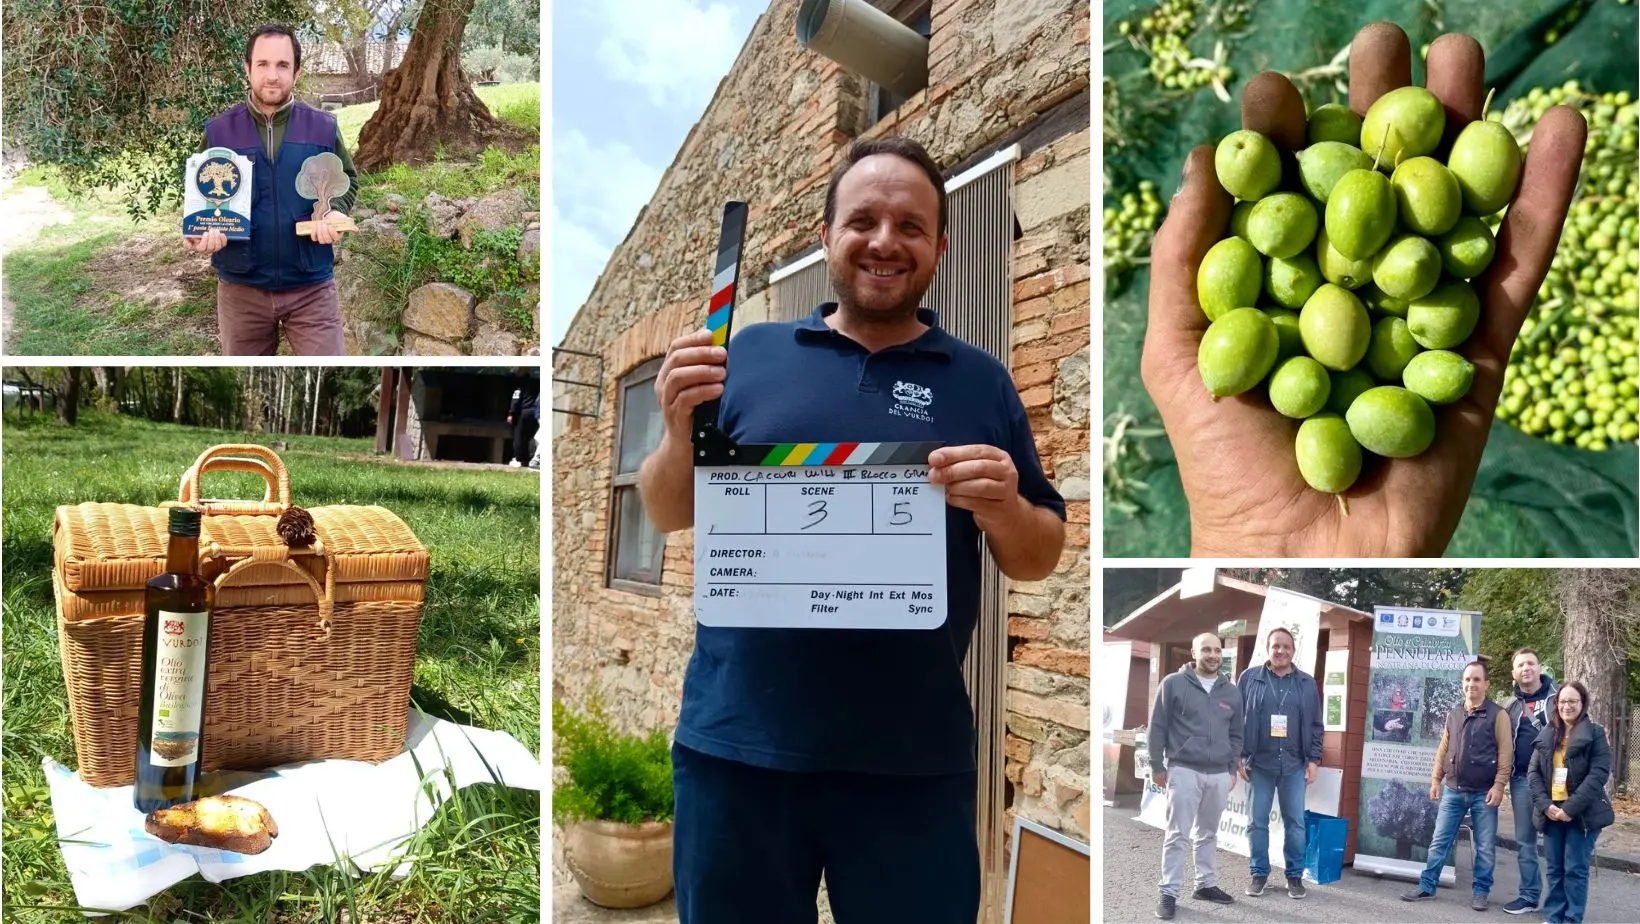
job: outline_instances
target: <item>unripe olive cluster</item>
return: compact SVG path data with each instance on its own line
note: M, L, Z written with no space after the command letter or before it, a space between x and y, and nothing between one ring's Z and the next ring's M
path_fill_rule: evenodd
M1268 137L1245 129L1223 138L1215 152L1215 171L1221 185L1239 200L1232 211L1231 233L1205 254L1196 277L1199 302L1211 323L1198 350L1198 371L1214 399L1261 389L1277 412L1300 421L1294 446L1299 469L1309 486L1329 494L1346 491L1361 474L1365 451L1388 458L1414 458L1428 449L1437 435L1433 406L1454 403L1467 394L1475 372L1462 350L1481 322L1481 304L1469 281L1487 268L1494 254L1493 232L1482 219L1504 207L1517 189L1522 153L1513 135L1497 121L1474 122L1458 133L1449 151L1440 150L1446 118L1441 101L1422 87L1403 87L1384 94L1361 118L1339 104L1316 107L1307 120L1307 143L1284 181L1282 157Z
M1497 415L1529 435L1596 451L1640 438L1640 399L1636 396L1640 367L1636 354L1637 271L1640 267L1640 238L1637 234L1637 125L1640 109L1628 93L1587 94L1576 81L1548 89L1534 89L1505 109L1502 123L1525 139L1548 108L1565 103L1581 110L1589 126L1580 181L1552 264L1510 357Z
M1106 207L1103 211L1104 234L1103 239L1103 262L1107 284L1115 285L1126 272L1147 261L1150 242L1160 217L1162 208L1153 183L1147 180L1140 182L1137 193L1123 193L1119 199L1120 207Z
M1186 41L1196 31L1202 0L1163 0L1153 11L1136 21L1123 21L1118 24L1118 34L1132 38L1146 47L1150 59L1149 71L1157 84L1168 89L1193 90L1208 86L1217 77L1222 85L1233 80L1233 71L1224 65L1210 66L1194 63L1200 59L1187 46Z

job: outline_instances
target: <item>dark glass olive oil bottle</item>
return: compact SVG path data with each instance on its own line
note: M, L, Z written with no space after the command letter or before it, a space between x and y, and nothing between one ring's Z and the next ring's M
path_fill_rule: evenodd
M134 806L145 813L193 800L201 762L210 620L215 588L199 572L200 512L184 508L170 508L167 570L147 583L145 590L146 617L142 637L142 679L134 793Z

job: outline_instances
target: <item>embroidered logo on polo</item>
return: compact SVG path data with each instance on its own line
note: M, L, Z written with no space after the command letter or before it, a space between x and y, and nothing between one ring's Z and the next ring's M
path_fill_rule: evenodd
M931 389L915 383L897 380L892 392L897 404L888 410L891 415L906 417L927 423L933 423L932 415L925 410L933 403L934 397Z

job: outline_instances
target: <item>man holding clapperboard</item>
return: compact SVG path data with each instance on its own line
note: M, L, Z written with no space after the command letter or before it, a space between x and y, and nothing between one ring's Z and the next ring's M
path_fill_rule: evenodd
M673 341L654 384L666 431L639 471L645 511L662 533L695 527L697 628L673 751L676 805L674 870L681 924L812 922L822 873L838 924L905 922L973 924L979 905L974 722L961 671L980 611L981 533L1000 571L1016 580L1039 580L1055 570L1064 542L1064 502L1043 473L1023 406L1008 371L988 354L947 334L921 303L947 245L945 186L934 160L909 138L887 138L855 145L828 185L821 238L837 303L824 303L801 322L753 324L738 335L730 364L725 330L700 330ZM761 469L725 470L724 504L756 503L728 568L705 567L701 550L727 540L697 465L704 432L720 433ZM712 587L710 600L744 608L725 626L702 607L709 575L738 575L739 586ZM871 493L858 525L845 528L843 490ZM719 275L738 280L738 242L720 247ZM782 532L768 520L799 499L802 520ZM696 423L696 408L721 404L716 429ZM905 626L861 614L908 611ZM912 517L942 495L939 516ZM757 605L806 582L780 605Z
M224 355L274 355L282 326L296 355L346 355L339 299L333 273L333 245L354 225L346 213L355 199L357 175L333 115L295 100L292 92L301 68L301 47L289 27L265 24L249 35L245 55L245 73L249 88L246 101L207 121L205 146L220 161L235 154L248 162L251 186L249 212L229 234L207 223L192 227L193 215L184 224L184 245L190 252L210 255L218 275L217 316ZM199 184L192 168L185 188Z

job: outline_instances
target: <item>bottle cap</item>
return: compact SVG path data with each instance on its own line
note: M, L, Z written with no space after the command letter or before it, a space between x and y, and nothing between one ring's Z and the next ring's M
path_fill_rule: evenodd
M197 538L200 534L201 517L199 511L187 508L176 507L169 510L169 534L176 536Z

